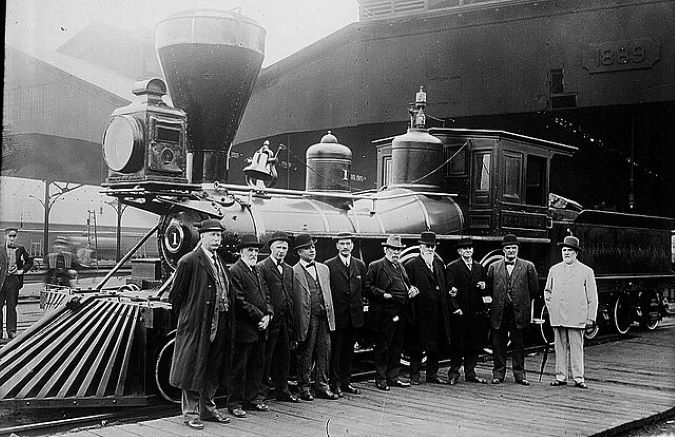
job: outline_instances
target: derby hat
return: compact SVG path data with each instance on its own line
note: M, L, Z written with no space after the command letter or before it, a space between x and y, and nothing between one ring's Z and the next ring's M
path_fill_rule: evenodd
M347 231L341 231L336 234L336 235L331 238L336 241L340 240L347 239L353 240L356 237L351 232Z
M514 245L518 245L520 244L517 236L513 234L508 234L503 237L502 243L502 247L507 246Z
M206 232L214 231L218 231L222 232L224 229L221 224L219 220L215 219L206 219L199 223L198 230L197 228L199 234Z
M469 237L461 237L457 242L455 246L457 249L467 247L473 247L473 240Z
M55 239L53 244L57 244L68 245L68 240L63 236L57 236Z
M400 235L389 235L386 241L382 243L382 246L387 247L398 249L402 249L406 247L406 246L402 244Z
M426 232L422 232L418 241L419 244L423 244L429 246L436 246L438 243L436 239L436 234L433 232L428 231Z
M307 233L303 233L298 235L295 237L295 243L294 250L298 250L304 248L312 246L316 243L316 242L315 238L314 240L311 235Z
M584 250L580 247L580 243L578 238L573 236L565 236L563 242L559 243L558 244L559 247L568 247L579 252Z
M259 241L255 234L246 233L242 235L239 239L238 243L236 247L238 251L239 250L245 248L259 248L263 245Z
M269 245L271 246L272 243L276 241L284 241L290 244L290 239L286 233L282 231L277 231L273 233L268 242Z

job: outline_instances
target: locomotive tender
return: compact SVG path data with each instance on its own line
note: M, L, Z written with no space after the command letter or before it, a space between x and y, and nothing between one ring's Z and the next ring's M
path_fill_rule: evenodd
M572 156L575 147L502 131L425 128L426 95L421 89L410 106L411 124L406 134L374 141L377 150L378 190L355 193L350 190L352 151L329 132L306 152L306 185L304 191L273 189L275 155L265 143L245 170L248 186L229 185L228 181L228 153L261 66L264 50L264 30L249 18L230 12L199 10L176 14L156 25L156 47L167 85L159 78L138 82L133 89L139 99L115 111L103 138L103 154L110 171L105 186L108 194L131 206L158 214L160 222L141 243L157 230L163 280L152 290L105 290L103 281L95 290L47 290L43 295L47 307L53 307L42 320L0 350L0 400L23 407L144 404L157 395L175 401L177 392L167 384L176 320L165 295L178 259L197 245L198 237L194 224L206 218L218 218L226 230L221 254L232 261L238 235L253 232L264 242L277 229L296 235L307 231L318 238L319 259L333 256L332 236L346 229L358 235L356 253L367 262L383 256L380 243L391 233L401 234L408 247L402 257L413 257L420 232L434 230L441 243L437 252L446 262L455 257L454 241L470 234L485 266L501 257L500 241L505 233L516 233L522 242L521 255L535 262L543 281L549 267L561 258L555 243L570 233L579 237L585 247L582 260L596 270L600 296L600 327L612 325L623 334L635 323L653 330L659 323L662 295L675 289L675 276L671 264L671 231L675 226L672 219L583 209L578 203L548 191L553 158ZM537 300L532 320L546 320L545 307ZM550 340L546 322L532 326ZM165 101L167 87L173 106Z

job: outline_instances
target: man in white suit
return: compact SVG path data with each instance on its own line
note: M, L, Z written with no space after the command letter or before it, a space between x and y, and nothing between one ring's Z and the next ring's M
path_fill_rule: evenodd
M566 236L563 243L559 243L563 261L550 268L545 288L544 295L555 337L556 373L556 379L549 384L558 387L567 385L568 367L571 363L572 376L576 387L585 389L589 388L584 379L583 344L585 328L591 326L595 323L598 304L597 287L593 270L576 259L581 250L578 237Z
M299 261L293 268L293 296L294 330L298 344L297 353L297 365L298 383L301 399L307 401L313 401L313 396L310 390L311 365L315 364L316 375L315 386L315 395L321 397L333 400L339 397L330 389L328 381L328 369L331 347L330 332L335 330L335 319L330 284L330 271L326 265L315 261L316 254L315 243L310 234L299 234L295 239L294 249L298 252Z

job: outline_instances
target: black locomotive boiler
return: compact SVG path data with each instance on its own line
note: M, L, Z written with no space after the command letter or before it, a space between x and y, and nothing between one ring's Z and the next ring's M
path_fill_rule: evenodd
M499 259L502 235L515 232L521 240L523 256L534 261L541 275L561 257L555 243L570 233L580 237L585 247L584 261L596 270L600 293L601 329L612 326L623 333L637 323L653 330L659 323L662 295L675 289L675 276L671 264L671 231L675 226L673 219L588 210L573 201L549 192L550 175L559 161L574 154L575 147L503 131L425 128L426 94L421 89L409 109L411 122L407 133L373 142L377 150L378 189L353 193L350 187L352 151L329 132L306 151L307 176L305 190L274 189L276 154L264 143L245 170L248 186L228 184L228 160L231 144L258 75L264 51L264 29L237 13L199 10L177 14L157 24L156 46L166 81L157 78L138 82L133 90L138 99L113 113L103 139L103 155L110 170L104 189L125 204L157 214L159 224L145 236L147 240L156 230L162 271L152 272L148 288L105 289L103 282L93 290L45 290L44 299L53 309L31 328L0 350L0 400L23 407L145 404L157 395L173 401L175 393L167 383L176 319L165 296L177 259L195 247L198 237L194 224L207 217L219 219L226 230L221 253L228 260L235 260L234 246L239 235L253 232L264 242L278 229L294 235L308 231L318 238L318 259L333 256L332 236L346 229L358 235L356 251L367 263L383 255L380 243L391 233L400 234L408 246L402 257L413 257L420 232L434 230L441 242L438 253L446 262L454 257L454 241L470 234L485 266ZM546 320L545 310L538 299L532 320ZM546 322L533 325L533 329L547 336ZM166 102L167 85L172 104Z

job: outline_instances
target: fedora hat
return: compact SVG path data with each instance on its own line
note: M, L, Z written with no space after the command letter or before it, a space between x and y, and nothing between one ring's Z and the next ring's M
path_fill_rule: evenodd
M386 241L382 243L382 246L387 247L401 249L405 248L406 246L402 244L400 235L389 235Z
M248 234L243 234L240 238L236 247L238 251L239 250L245 248L259 248L263 245L259 241L255 234L246 233Z
M219 220L215 219L206 219L199 223L198 229L198 233L201 234L205 232L216 231L221 231L219 232L225 231L221 224Z
M457 242L455 246L457 249L465 247L473 247L473 240L469 237L461 237Z
M429 246L436 246L438 243L436 239L436 234L433 232L428 231L426 232L422 232L418 241L419 244L423 244Z
M578 238L573 236L565 236L563 242L559 243L558 244L559 247L568 247L580 252L584 250L580 247L580 243Z
M355 236L351 232L347 231L341 231L336 234L336 235L331 238L336 241L346 239L354 240Z
M513 234L508 234L503 237L502 243L502 247L507 246L514 245L518 245L520 244L517 236Z
M290 239L286 233L282 231L277 231L273 233L268 242L269 245L271 246L272 243L276 241L284 241L290 244Z
M316 240L312 238L313 237L309 234L308 233L304 233L297 235L295 238L295 243L294 250L297 250L314 245L316 242Z

